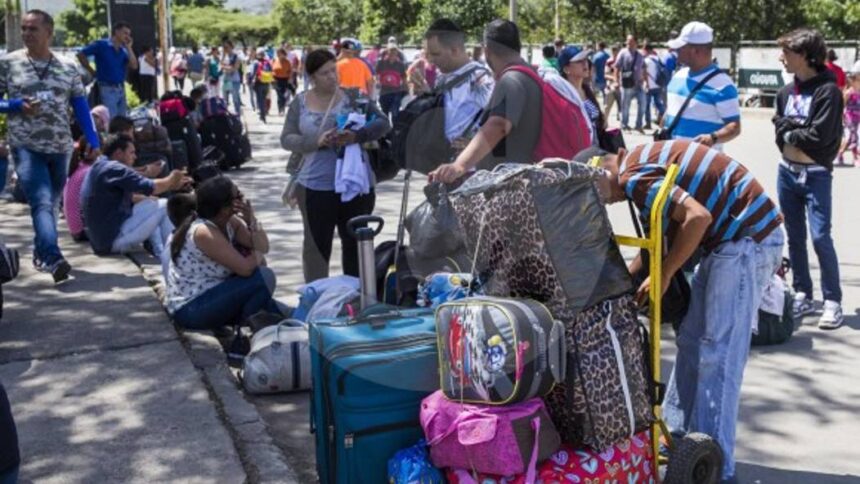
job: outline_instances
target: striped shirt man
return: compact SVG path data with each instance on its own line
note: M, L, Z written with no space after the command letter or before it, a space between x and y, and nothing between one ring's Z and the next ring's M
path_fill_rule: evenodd
M775 203L768 197L759 183L741 163L718 151L688 140L672 140L641 145L626 153L619 153L619 182L627 197L637 205L644 219L648 220L657 193L664 181L668 165L679 164L679 172L663 215L665 221L677 204L691 196L711 213L712 221L700 245L709 253L720 244L729 241L736 241L748 236L760 242L783 222L783 218ZM678 226L674 219L664 223L670 246Z
M719 130L728 124L740 120L740 113L737 89L728 75L721 72L710 79L694 96L687 107L681 114L681 118L672 133L673 138L694 138L700 135L706 135ZM691 72L689 67L683 68L674 75L667 87L667 109L665 115L664 127L671 126L687 97L697 84L712 72L719 69L715 63L699 71Z

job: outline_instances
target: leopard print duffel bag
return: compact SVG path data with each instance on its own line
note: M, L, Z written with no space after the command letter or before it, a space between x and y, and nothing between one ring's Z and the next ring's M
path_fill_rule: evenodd
M579 313L576 317L571 319L556 315L565 324L568 369L564 385L557 385L545 400L553 420L565 442L586 444L599 452L620 441L646 429L654 420L652 395L655 395L648 360L649 355L647 335L637 316L637 305L632 294L604 301Z

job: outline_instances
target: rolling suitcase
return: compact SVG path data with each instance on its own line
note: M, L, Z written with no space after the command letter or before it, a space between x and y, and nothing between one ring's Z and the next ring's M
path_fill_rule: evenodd
M423 436L419 418L420 402L438 388L438 366L434 314L428 309L405 310L376 303L375 268L373 258L373 237L382 229L382 219L374 216L362 216L350 220L349 230L359 241L362 304L359 313L353 317L309 321L309 334L313 388L311 395L311 430L315 435L317 467L320 483L363 483L376 484L387 481L387 461L399 450L412 445ZM376 230L358 226L366 223L379 223Z

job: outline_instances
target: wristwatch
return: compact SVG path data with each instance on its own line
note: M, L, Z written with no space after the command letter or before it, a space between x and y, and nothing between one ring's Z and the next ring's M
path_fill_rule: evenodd
M709 134L712 141L712 145L718 144L717 143L718 141L718 137L715 132L713 132Z

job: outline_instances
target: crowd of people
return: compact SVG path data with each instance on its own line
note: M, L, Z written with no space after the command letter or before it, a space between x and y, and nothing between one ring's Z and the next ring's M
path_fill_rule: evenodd
M678 335L679 352L666 399L666 416L673 432L704 432L714 437L725 452L723 479L734 479L734 434L749 337L763 288L779 265L786 239L794 274L794 313L800 317L815 310L806 243L808 229L820 264L824 309L818 327L835 330L843 323L838 262L831 234L832 167L850 149L857 163L860 116L860 69L856 65L846 86L839 87L834 60L819 32L803 28L780 37L781 61L794 80L779 92L773 124L779 150L777 199L770 197L743 163L724 154L721 148L742 132L738 93L731 77L713 61L714 30L702 22L690 22L668 41L669 52L661 58L651 43L629 35L623 48L599 43L593 48L556 42L543 48L543 60L536 69L522 57L520 33L515 23L498 19L485 26L482 48L467 49L465 32L451 19L437 19L423 35L423 51L409 61L394 38L365 52L358 39L339 39L330 48L308 49L300 56L289 46L237 49L229 39L211 49L171 50L169 64L175 88L182 91L188 78L199 117L210 98L241 115L243 88L251 90L251 106L266 123L274 87L278 115L285 115L281 145L292 154L296 189L286 195L300 208L304 229L302 260L306 282L328 277L335 228L341 240L344 274L359 275L357 245L345 226L352 217L374 212L376 176L369 162L373 143L389 135L410 98L438 94L444 113L437 143L452 153L429 171L430 181L455 184L474 171L507 162L536 163L549 156L584 162L599 158L606 174L597 184L606 203L630 200L646 218L670 163L681 169L667 209L669 233L661 288L699 252L688 316ZM72 236L100 255L125 253L143 246L162 261L168 312L181 327L212 330L239 323L259 311L282 312L272 297L276 275L265 265L270 241L247 196L223 174L195 183L188 172L158 164L137 167L135 123L130 117L124 87L129 70L138 71L143 101L154 101L160 62L150 46L134 51L130 25L113 24L110 37L83 47L77 59L94 76L97 106L90 106L78 68L52 55L53 18L41 10L29 10L22 19L24 49L0 57L0 90L7 96L0 109L8 115L8 150L31 213L34 231L33 265L61 283L73 270L59 249L57 210L60 200ZM621 133L629 129L632 101L638 103L635 130L655 129L653 142L626 150ZM614 105L620 112L622 132L609 128ZM639 257L630 264L632 273L642 267ZM652 282L647 277L638 291L645 293Z

